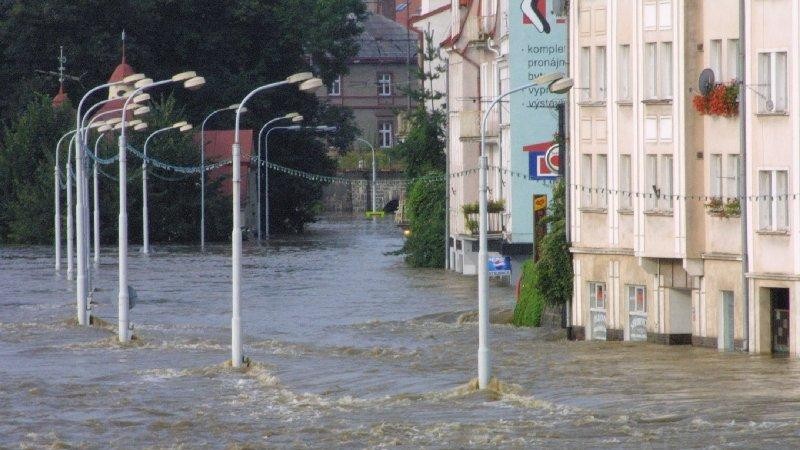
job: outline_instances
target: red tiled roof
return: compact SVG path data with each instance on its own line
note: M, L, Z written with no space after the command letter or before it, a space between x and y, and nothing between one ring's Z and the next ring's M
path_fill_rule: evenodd
M53 98L52 103L53 108L57 108L61 107L64 103L64 102L68 100L68 96L63 90L63 84L61 84L59 90L58 94Z
M121 81L128 76L136 73L132 67L125 62L124 57L122 62L118 65L112 73L110 77L108 82L111 83Z

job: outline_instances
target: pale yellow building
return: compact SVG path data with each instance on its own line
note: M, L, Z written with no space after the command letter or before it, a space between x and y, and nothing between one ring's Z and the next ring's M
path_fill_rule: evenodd
M797 309L789 306L800 291L800 223L797 194L800 190L800 124L792 111L800 111L800 94L794 89L800 76L797 65L800 23L798 1L754 0L745 2L745 66L740 65L739 0L581 0L570 3L570 72L577 84L570 103L570 228L575 275L571 320L576 337L589 339L640 340L762 352L787 351L800 356ZM736 111L736 88L745 95L746 165L742 167L739 115L725 116ZM704 69L714 73L713 93L700 99L699 78ZM745 272L742 265L742 210L745 215L748 264ZM705 98L712 98L712 113L700 114L696 105L707 105ZM740 190L740 169L746 172L746 192ZM747 300L743 294L744 279L749 287Z

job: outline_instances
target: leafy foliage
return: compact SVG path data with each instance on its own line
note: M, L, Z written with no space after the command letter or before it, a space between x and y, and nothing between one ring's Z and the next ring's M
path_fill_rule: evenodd
M542 240L540 248L541 255L539 260L536 264L537 277L534 283L536 290L540 293L547 303L554 305L560 305L571 299L573 286L573 271L572 260L566 236L565 203L565 188L562 178L553 187L553 200L547 215L544 220L549 226L548 232Z
M445 178L441 172L431 172L428 177L420 178L413 182L409 188L406 200L406 212L408 216L410 233L402 250L406 255L406 262L413 267L442 267L444 263L445 204L446 186Z
M519 298L516 304L512 321L513 325L538 327L541 323L541 318L545 303L542 293L537 287L540 283L540 275L537 267L531 259L523 264L519 292Z
M11 126L4 131L4 138L0 148L0 242L9 243L50 243L53 238L53 193L55 154L55 144L62 135L73 126L74 117L69 105L56 109L52 109L50 98L37 94ZM62 143L60 161L62 168L67 156L67 145Z

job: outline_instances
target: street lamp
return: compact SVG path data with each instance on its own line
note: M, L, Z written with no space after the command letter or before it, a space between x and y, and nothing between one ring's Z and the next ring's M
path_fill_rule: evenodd
M148 144L153 137L163 132L176 129L182 132L190 130L193 127L185 121L181 121L157 130L153 132L146 138L143 146L142 177L142 222L143 244L142 251L145 255L149 255L149 226L148 203L147 174L147 148Z
M263 133L268 126L280 120L290 120L294 123L299 123L304 120L303 116L296 112L292 112L282 116L271 119L262 126L258 134L257 145L257 191L260 195L261 189L261 141ZM257 203L257 239L260 244L262 236L261 211L261 204L259 200ZM267 228L266 234L269 234L267 217L265 220ZM265 189L265 204L268 204L268 200ZM265 172L265 177L268 178L268 173ZM268 168L264 171L268 172Z
M220 112L228 110L236 110L241 105L237 104L233 104L226 107L215 110L208 114L201 124L201 156L201 172L200 176L201 190L201 207L200 230L201 251L205 251L205 150L204 152L205 141L204 132L206 123L211 117ZM247 108L243 108L242 112L246 112Z
M119 126L120 131L119 142L119 193L118 262L118 338L120 342L126 342L130 340L128 312L129 314L129 299L127 279L128 275L127 266L128 237L127 196L127 170L126 111L122 111L120 124L114 126ZM174 83L182 83L185 88L192 90L200 88L205 82L204 78L197 76L194 72L190 71L177 74L170 78L155 82L148 78L141 79L134 84L135 89L126 100L123 110L127 110L128 104L145 90L159 86ZM133 127L135 131L145 128L138 125L145 125L140 123Z
M242 234L241 226L240 195L241 169L240 165L241 149L239 138L240 115L245 104L256 93L284 85L300 83L299 89L305 91L313 91L322 85L322 81L309 72L303 72L292 75L281 81L263 85L251 91L244 97L236 111L234 141L232 148L232 200L233 216L232 245L232 298L231 339L232 367L241 367L242 361L241 326L241 256Z
M54 231L55 261L55 270L59 271L61 267L61 226L60 203L60 180L59 157L61 143L66 138L78 130L71 130L61 136L57 143L55 153L54 180ZM69 178L69 173L67 173L67 177Z
M376 185L376 163L375 150L373 145L368 141L362 138L356 138L356 140L363 143L367 144L370 148L372 153L372 171L371 202L371 211L373 219L375 218L376 198L376 191L375 193Z
M574 82L562 74L546 74L537 78L530 83L506 92L498 96L486 109L481 122L479 177L479 244L478 267L478 320L479 336L478 359L478 373L479 389L486 389L491 375L490 350L488 344L489 319L488 300L488 264L487 241L488 216L487 211L487 179L488 159L485 149L485 132L487 120L492 108L504 98L509 95L537 85L547 84L550 92L558 94L569 92Z

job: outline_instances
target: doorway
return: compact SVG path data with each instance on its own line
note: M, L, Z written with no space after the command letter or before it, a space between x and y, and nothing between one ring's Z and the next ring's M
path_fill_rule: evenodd
M788 354L790 345L789 332L789 288L770 288L771 320L772 352L775 354Z
M734 302L733 291L722 291L720 339L718 343L718 348L725 351L732 351L734 348Z

